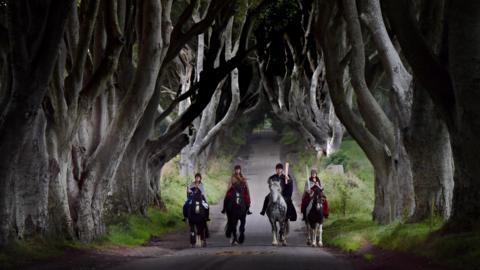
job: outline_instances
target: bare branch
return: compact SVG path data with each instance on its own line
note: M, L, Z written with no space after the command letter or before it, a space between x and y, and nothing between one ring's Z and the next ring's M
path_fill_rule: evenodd
M439 108L446 121L447 125L452 126L453 121L452 116L455 111L455 97L453 89L453 84L449 72L441 65L431 49L427 44L414 19L407 0L386 0L382 1L385 5L390 23L395 33L402 48L402 50L412 69L415 77L419 82L429 93L432 99Z
M88 6L85 18L80 28L80 33L78 43L76 47L75 56L73 60L73 64L72 69L69 75L66 79L67 95L67 103L68 105L76 103L77 99L82 87L82 83L83 79L84 69L87 58L88 49L95 26L95 24L101 1L88 1Z
M106 0L105 3L106 20L107 40L107 46L105 55L96 71L81 93L81 100L82 98L81 106L90 106L86 104L91 104L100 94L106 88L106 84L110 79L117 68L119 58L124 42L124 40L118 23L117 0ZM88 107L81 110L88 110Z

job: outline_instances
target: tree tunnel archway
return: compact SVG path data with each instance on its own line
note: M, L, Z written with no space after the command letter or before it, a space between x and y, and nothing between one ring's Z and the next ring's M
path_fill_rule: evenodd
M472 229L480 216L478 154L478 71L478 42L478 3L452 3L447 10L444 0L413 7L416 19L409 18L405 1L370 0L240 1L229 0L175 1L171 0L119 1L39 1L34 7L26 0L0 1L0 152L10 155L0 162L0 244L38 232L63 235L68 238L90 241L105 234L103 217L107 200L120 212L144 212L149 205L159 204L159 178L163 164L181 152L185 176L199 167L216 143L241 131L246 137L265 116L298 131L313 150L329 154L339 147L345 130L357 141L375 168L375 221L387 224L407 216L416 221L430 217L434 208L445 218L451 217L452 228Z

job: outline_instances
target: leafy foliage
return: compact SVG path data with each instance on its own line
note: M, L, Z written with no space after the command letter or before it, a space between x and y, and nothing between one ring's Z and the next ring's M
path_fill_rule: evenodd
M288 127L284 127L281 137L280 142L284 145L288 145L301 144L302 140L301 136L294 130Z
M346 170L349 161L349 157L343 152L339 151L339 152L334 153L327 157L326 162L325 160L326 166L327 166L331 164L338 165L343 165L343 166Z
M280 0L276 1L273 1L264 11L260 16L258 22L258 27L261 27L264 31L269 32L281 32L290 25L298 23L301 19L300 8L297 1L285 0Z
M107 236L104 240L104 244L134 246L143 244L153 236L160 236L167 233L185 229L186 225L182 221L182 208L186 198L186 186L190 179L185 179L179 176L179 157L177 157L164 166L161 182L161 192L167 211L163 211L153 208L149 209L147 217L136 215L125 215L122 220L118 220L113 224L109 226L109 232ZM211 204L218 202L225 192L226 182L229 178L230 157L219 157L219 158L208 161L206 173L203 178L207 196L207 200Z

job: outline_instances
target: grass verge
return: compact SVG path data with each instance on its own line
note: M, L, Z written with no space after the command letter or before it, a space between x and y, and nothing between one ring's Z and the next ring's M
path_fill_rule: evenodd
M126 215L123 220L109 226L109 233L101 244L108 245L131 246L141 245L154 236L158 237L164 234L186 229L186 225L182 220L182 207L186 198L186 185L192 180L181 177L180 178L178 164L179 159L177 157L166 164L162 170L161 187L162 198L168 211L162 211L158 209L149 209L147 217L136 215ZM210 160L207 165L206 172L203 179L208 200L210 204L215 204L223 197L230 172L231 158L222 157Z
M374 200L374 171L369 161L357 143L350 139L344 140L340 150L328 157L317 158L315 152L311 150L306 150L299 138L300 136L290 129L285 129L281 135L281 143L289 149L287 159L291 161L293 173L296 178L298 191L302 192L311 167L317 168L330 204L331 212L330 217L326 220L324 230L324 243L329 246L336 247L347 253L357 253L363 246L370 245L387 250L407 253L427 257L454 269L480 269L480 232L452 235L440 235L436 232L443 226L442 218L433 218L421 223L408 223L401 221L387 225L380 225L373 221L371 216ZM333 174L326 169L329 164L342 164L346 172L344 175L338 174ZM365 260L371 262L376 259L374 254L367 252L362 254ZM307 170L304 165L308 165Z
M161 182L161 194L167 209L166 211L155 208L149 208L147 216L136 214L123 215L115 218L114 224L108 224L108 234L97 241L87 244L75 241L69 241L40 237L35 237L25 240L13 242L0 251L0 269L15 269L24 264L61 256L68 250L99 250L114 247L132 247L144 244L153 236L157 237L169 233L186 229L186 225L182 220L182 207L186 197L186 179L179 176L178 157L164 165ZM219 157L208 162L204 178L204 182L209 203L213 204L217 202L223 197L229 177L232 157Z

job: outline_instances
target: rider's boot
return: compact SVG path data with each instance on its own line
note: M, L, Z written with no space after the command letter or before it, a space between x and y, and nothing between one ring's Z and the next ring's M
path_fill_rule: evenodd
M225 214L226 212L225 208L226 209L227 200L225 196L223 204L223 209L221 211L222 214Z
M208 238L210 237L209 229L208 226L206 226L205 231L205 237Z
M268 205L269 200L269 196L267 195L265 198L264 203L262 209L260 213L260 215L263 215L261 216L265 215L266 209Z

